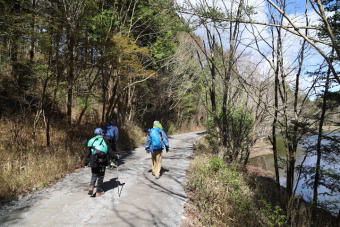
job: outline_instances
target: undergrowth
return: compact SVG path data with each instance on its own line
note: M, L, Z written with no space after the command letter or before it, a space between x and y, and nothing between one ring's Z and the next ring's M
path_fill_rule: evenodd
M189 169L188 179L186 189L190 199L186 211L188 217L191 217L192 221L186 221L182 223L183 227L192 226L339 226L340 220L340 214L337 218L327 211L322 209L318 209L316 218L311 216L311 211L312 205L307 202L300 196L294 197L290 212L291 216L287 218L287 209L286 205L289 198L285 192L285 187L278 190L275 181L270 173L254 166L250 166L244 167L237 164L227 164L222 160L216 157L216 153L214 153L214 144L208 136L204 136L195 145L194 159Z
M248 183L249 179L247 173L237 165L227 165L220 159L211 154L206 151L197 151L189 171L189 178L186 189L193 194L192 202L198 207L199 213L199 220L203 226L283 226L286 222L286 217L283 210L277 205L272 205L271 201L266 201L265 194L260 201L259 196Z

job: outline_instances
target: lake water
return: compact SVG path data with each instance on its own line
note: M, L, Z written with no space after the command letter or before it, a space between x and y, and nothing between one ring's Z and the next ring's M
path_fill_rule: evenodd
M317 157L314 150L313 152L309 152L308 156L305 155L306 146L312 146L316 144L317 140L317 135L307 137L303 140L305 144L301 144L296 158L296 166L300 165L303 161L303 166L315 167ZM333 192L327 188L323 186L319 186L318 189L319 194L318 199L322 202L333 202L333 205L328 205L328 210L329 210L336 214L339 212L340 204L340 192ZM307 201L311 201L313 197L313 191L312 187L305 185L311 178L311 174L305 174L303 178L302 176L297 186L296 193L300 195ZM275 173L274 168L273 154L252 158L249 163L252 164ZM329 172L340 174L340 156L338 152L338 155L332 155L332 162L325 159L321 159L322 170L325 170ZM283 169L280 169L280 184L285 187L286 183L285 176L286 174ZM330 145L330 141L324 140L322 145ZM340 133L335 134L327 134L329 135L338 137L340 140ZM340 181L335 181L331 184L338 184L334 186L340 186ZM298 177L298 173L296 173L295 179L295 183L294 187L296 186L296 182ZM285 159L285 154L279 154L279 157ZM340 143L335 144L338 150L340 149ZM333 147L334 151L337 149Z

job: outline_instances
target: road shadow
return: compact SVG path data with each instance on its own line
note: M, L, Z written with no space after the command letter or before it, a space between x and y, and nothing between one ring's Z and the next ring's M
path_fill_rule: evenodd
M118 180L116 179L118 178L113 178L108 181L104 182L102 187L103 187L104 192L106 192L115 188L119 186L122 186L126 184L124 183L123 183Z
M126 151L123 151L115 152L115 155L118 155L118 159L116 159L114 160L116 165L119 166L124 164L125 162L124 160L128 157L132 155L134 150L130 150Z
M163 173L168 172L171 170L161 167L160 176L164 175L163 174Z
M167 172L171 171L170 170L163 167L161 167L160 176L164 175L162 174L166 172ZM152 169L149 169L148 172L152 172Z
M204 135L208 133L208 131L204 131L202 132L198 132L195 134L200 135Z
M151 184L147 184L147 186L160 192L162 192L170 196L173 196L179 198L179 199L184 201L188 197L184 194L182 194L178 192L171 190L165 187L159 183L151 179L144 173L144 178Z

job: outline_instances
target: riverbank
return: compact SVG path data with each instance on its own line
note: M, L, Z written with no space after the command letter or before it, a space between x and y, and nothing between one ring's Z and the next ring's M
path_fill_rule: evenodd
M287 209L285 205L288 198L283 187L279 190L277 189L273 173L249 164L246 168L236 165L227 165L222 160L217 158L211 151L207 142L203 139L197 143L192 163L187 175L188 180L186 191L188 196L188 200L185 207L185 218L181 226L183 227L204 226L312 226L311 205L303 200L301 196L295 196L290 220L287 220ZM319 209L317 213L317 221L314 226L336 226L336 218L332 216L329 212ZM261 147L257 146L257 152L253 152L254 157L261 154Z
M269 141L268 139L260 139L262 140L257 140L257 141L251 149L249 158L251 159L256 157L273 154L272 145Z
M303 197L304 200L308 201L312 201L313 189L309 182L313 182L313 174L307 170L316 166L317 157L313 149L316 145L318 135L306 135L301 141L299 148L296 153L296 175L295 180L296 194ZM269 143L265 143L261 142L254 145L255 149L252 150L251 157L248 163L257 166L265 170L270 171L275 174L273 155L269 147ZM320 186L318 190L318 200L320 204L320 207L329 211L334 215L338 215L340 206L339 198L340 194L339 190L332 190L334 183L329 183L328 187ZM339 174L339 165L340 157L334 152L332 153L328 153L323 156L321 160L322 169L323 173L332 172L333 175L324 174L323 177L327 182L338 182L337 177ZM286 150L282 139L277 139L278 155L278 159L283 161L280 165L284 168L279 168L280 184L285 186L286 180L286 175L284 165L284 160L286 159ZM336 135L340 140L340 134L332 133L332 134L325 132L326 137L323 139L322 144L325 149L331 150L336 147L335 140ZM303 171L301 177L297 177L301 169ZM333 138L333 145L328 141ZM303 169L297 168L302 164ZM306 153L306 148L310 152Z

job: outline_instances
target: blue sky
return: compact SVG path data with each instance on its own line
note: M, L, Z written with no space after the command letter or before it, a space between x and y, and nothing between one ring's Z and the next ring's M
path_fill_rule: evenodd
M308 55L305 60L303 71L303 81L301 81L301 89L311 86L311 78L307 76L306 72L311 72L316 70L323 61L323 57L312 47L310 50ZM300 45L302 39L292 34L287 32L284 39L286 51L285 54L285 62L288 64L293 61L299 53ZM306 1L302 1L300 0L296 1L290 0L287 5L287 12L292 19L298 24L303 25L305 20L305 7ZM247 0L253 4L251 5L255 5L259 8L256 8L257 14L252 17L254 21L266 22L266 18L265 14L266 10L266 0ZM313 21L313 25L318 25L318 17L312 8L308 1L309 18ZM204 39L204 29L198 28L195 33ZM324 45L318 45L323 51L327 52L330 48ZM250 39L254 36L250 34L244 34L246 38ZM264 30L261 34L265 36L270 34ZM200 2L200 0L190 0L191 3L195 3ZM228 32L225 32L224 39L227 39L228 35ZM339 90L340 86L336 86L338 87L332 88L332 90ZM256 26L260 29L264 29L264 26ZM219 1L215 1L215 3L220 4L221 0ZM256 55L255 51L248 50ZM207 0L208 2L212 2L212 0ZM316 92L320 92L317 89ZM314 96L311 97L313 100ZM228 4L226 0L225 3ZM223 5L220 6L223 8ZM179 2L183 2L183 0Z

